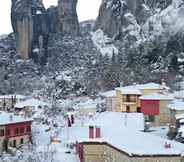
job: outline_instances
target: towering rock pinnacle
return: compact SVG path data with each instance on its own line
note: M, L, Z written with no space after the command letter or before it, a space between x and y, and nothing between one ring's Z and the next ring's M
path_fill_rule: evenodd
M12 21L12 25L16 41L17 46L17 50L20 54L22 59L27 59L31 57L32 56L36 58L41 57L39 56L34 56L33 52L35 48L39 49L43 52L38 53L43 55L44 51L43 49L45 49L47 41L47 29L46 20L44 15L45 13L45 9L42 3L42 0L12 0L11 17Z
M112 36L120 31L123 26L126 25L125 14L127 13L131 13L135 18L138 23L141 23L146 15L147 10L149 10L149 6L148 8L144 3L144 0L103 0L100 8L99 15L96 22L95 29L101 29L109 35Z
M59 25L59 32L68 33L66 34L78 35L79 33L79 25L77 13L76 9L77 5L77 1L79 0L58 0L58 9Z
M172 0L102 0L102 3L99 11L99 15L96 22L95 26L95 30L100 29L110 36L112 37L123 30L129 25L133 25L129 22L131 21L127 22L127 14L131 14L132 19L134 19L136 24L140 25L140 26L144 24L149 17L156 11L160 11L164 9L169 5L171 4Z

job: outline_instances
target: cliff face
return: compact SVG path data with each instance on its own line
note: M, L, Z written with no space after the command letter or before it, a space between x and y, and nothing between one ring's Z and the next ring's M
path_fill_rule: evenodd
M79 24L76 10L77 0L58 0L58 7L52 7L47 10L46 11L43 5L42 0L12 0L11 16L13 28L17 46L17 50L20 54L23 60L32 57L39 62L43 62L46 57L47 53L47 45L48 35L51 33L59 33L77 35L79 34Z
M17 46L17 50L20 54L23 59L27 59L31 57L35 57L37 61L39 56L37 55L45 53L45 51L47 44L47 36L48 32L46 20L45 16L45 12L46 12L41 0L31 0L33 1L27 0L12 0L11 17L12 21L12 25L16 41ZM39 50L43 52L38 53L34 53L34 49L37 49L35 48L41 49Z
M29 53L31 52L32 41L33 37L33 20L31 8L29 3L31 2L29 0L25 1L26 0L22 1L12 0L11 17L12 21L12 25L14 32L15 37L17 46L17 51L22 55L20 56L24 59L26 59L29 57Z
M157 10L155 9L161 10L165 9L170 3L171 5L171 0L122 0L103 0L99 11L99 15L96 22L95 29L100 29L110 36L115 36L113 35L117 34L122 31L125 26L129 25L131 24L127 24L126 17L127 13L129 13L133 16L137 23L137 24L141 25L145 23L148 18Z
M80 34L79 33L79 25L77 13L76 9L77 3L78 0L59 0L58 3L58 12L59 22L59 26L58 31L64 33L76 35Z

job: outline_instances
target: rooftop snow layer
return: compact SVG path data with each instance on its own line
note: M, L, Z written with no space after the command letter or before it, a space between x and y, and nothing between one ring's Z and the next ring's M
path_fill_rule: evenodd
M141 95L142 93L140 90L135 87L124 87L126 88L121 87L123 88L118 88L115 90L120 90L122 94L132 94Z
M28 118L25 119L24 117L15 115L13 114L8 113L4 112L0 112L0 125L6 125L10 124L17 123L25 122L32 121L32 119Z
M12 99L12 97L16 97L18 99L25 99L26 97L27 96L13 94L8 94L10 95L0 95L0 99Z
M38 108L40 106L48 106L49 104L45 102L35 99L31 98L33 99L24 100L26 101L16 103L15 106L17 108L21 108L29 106Z
M92 108L96 109L97 105L103 103L104 101L100 99L96 99L94 100L91 99L87 100L88 101L78 103L76 106L73 106L77 109L79 109L84 108L82 109L88 108Z
M110 90L112 91L107 91L99 94L102 96L107 97L112 97L116 96L116 91L114 90Z
M172 103L168 105L169 108L173 110L184 110L184 101L180 100L175 100L173 101L172 102Z
M172 100L173 98L174 97L170 95L166 95L158 93L154 93L152 94L144 95L140 97L139 98L139 99L144 100Z
M148 133L140 132L143 128L144 123L143 116L141 113L121 113L109 112L105 112L95 116L94 115L93 124L97 125L101 127L101 132L102 138L98 139L89 139L88 132L88 126L79 126L75 125L71 128L70 129L70 139L68 140L75 142L75 141L82 142L101 142L99 143L105 142L125 152L131 156L136 155L142 156L149 155L167 155L165 156L172 155L179 155L183 152L184 148L183 144L172 141L168 141L167 139L155 136ZM165 146L165 142L169 142L171 144L171 148L166 150ZM67 127L65 131L66 133L67 131Z
M157 90L162 89L163 89L163 86L160 84L155 83L151 82L150 83L142 84L138 84L122 87L116 88L117 90L126 89L131 89L129 88L134 89L135 89L135 88L140 90L151 89L159 89ZM168 90L168 87L164 87L167 88Z

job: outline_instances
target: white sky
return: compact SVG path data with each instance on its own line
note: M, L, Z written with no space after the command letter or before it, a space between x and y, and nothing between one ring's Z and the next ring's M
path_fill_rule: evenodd
M100 5L102 0L78 0L77 12L78 12L79 21L82 21L90 19L94 19L97 17ZM0 0L0 35L3 34L7 34L11 32L12 31L11 24L10 16L11 4L11 0ZM59 0L43 0L45 7L47 8L51 5L57 5L57 1Z

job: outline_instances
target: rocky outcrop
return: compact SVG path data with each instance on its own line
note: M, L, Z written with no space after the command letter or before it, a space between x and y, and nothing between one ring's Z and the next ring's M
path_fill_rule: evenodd
M95 29L95 30L100 29L102 30L111 37L120 32L129 25L133 25L131 24L127 24L127 20L126 22L127 17L126 17L128 12L129 16L131 14L134 18L137 24L141 25L141 26L146 22L149 17L159 11L163 10L169 6L171 4L172 0L103 0L100 8L99 15L96 22Z
M77 13L76 9L77 3L78 0L59 0L58 3L58 12L59 22L59 26L58 31L64 33L68 34L77 35L79 34L79 25Z
M113 36L118 33L125 24L126 24L125 19L125 14L130 13L135 16L135 18L138 23L142 23L146 18L149 13L149 7L148 7L145 5L143 0L103 0L101 7L100 6L99 16L98 16L96 24L95 29L101 29L106 33L111 36Z
M57 33L58 31L59 25L58 10L57 8L59 7L51 6L52 7L48 8L46 12L47 14L46 13L47 20L48 24L47 22L49 33Z
M11 17L12 21L12 25L16 41L17 49L17 50L20 54L22 58L23 59L27 59L31 57L32 57L36 60L40 59L45 53L46 52L48 32L46 18L45 19L45 14L46 12L41 0L12 0ZM40 49L35 52L36 50L34 49Z
M135 19L137 24L141 25L145 23L148 18L156 11L165 9L170 3L171 5L171 0L103 0L100 8L99 15L96 22L95 29L95 30L100 29L102 30L110 36L113 36L118 33L122 31L124 27L128 25L126 19L125 14L126 16L128 12L129 13L134 16Z

